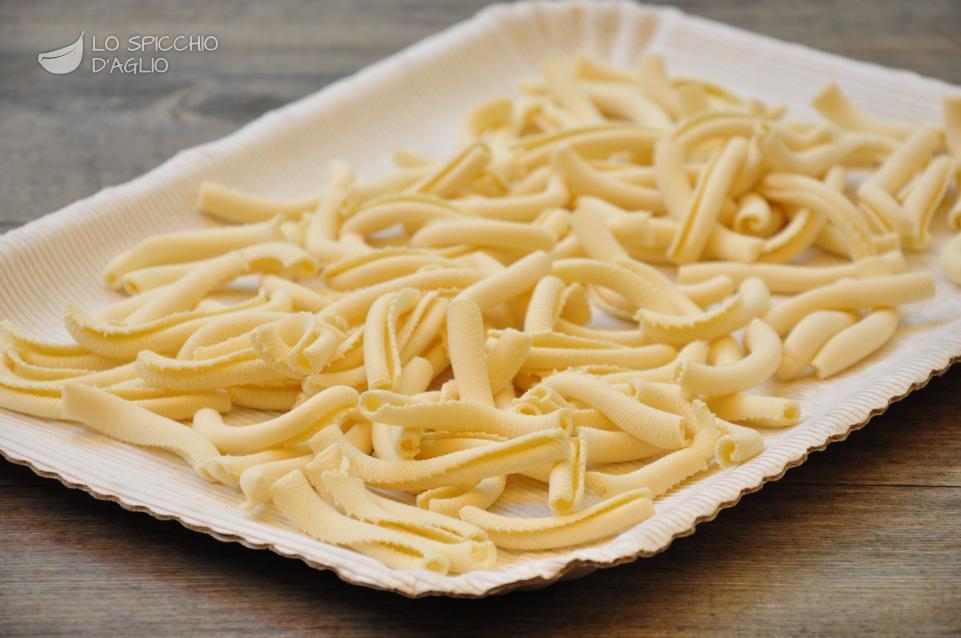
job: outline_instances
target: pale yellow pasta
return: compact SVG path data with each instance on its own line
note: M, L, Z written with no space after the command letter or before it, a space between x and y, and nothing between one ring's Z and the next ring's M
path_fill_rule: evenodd
M81 422L92 430L123 442L166 450L181 457L203 476L208 477L204 467L207 462L219 455L217 449L204 437L190 428L170 419L159 416L141 407L112 395L104 390L81 384L71 383L63 387L63 419Z
M176 421L190 419L198 410L209 409L219 413L228 413L233 406L228 393L223 390L219 390L184 392L172 392L154 388L125 388L118 384L107 389L109 393L119 398L133 402L134 404L159 416Z
M946 142L949 152L956 158L961 158L961 98L957 95L944 96L943 103Z
M384 248L348 257L329 264L324 268L323 275L326 286L337 291L346 291L376 284L401 276L411 274L428 267L448 267L455 266L456 262L423 250L415 250L404 248Z
M666 450L681 448L686 441L682 416L655 408L630 398L598 378L584 374L574 373L563 373L547 377L543 382L567 398L572 398L598 410L625 431L643 441Z
M319 195L318 202L312 213L306 219L306 223L299 229L301 237L300 242L308 252L322 261L329 261L344 251L338 244L338 236L342 216L341 213L347 202L355 176L353 168L345 162L334 160L328 166L329 180Z
M151 386L173 390L210 389L236 385L275 383L287 377L263 361L255 349L247 347L237 351L207 359L185 361L171 358L148 351L143 351L138 355L136 365L137 373L143 381Z
M543 228L510 221L479 219L453 219L435 221L423 227L410 238L410 246L418 248L469 245L483 248L504 249L515 251L540 250L549 251L555 246L554 234Z
M426 569L443 574L498 568L497 546L524 553L603 541L652 516L654 499L711 468L750 462L764 451L767 428L788 428L802 421L794 379L831 377L884 350L901 324L925 319L900 307L932 297L935 280L901 252L929 250L936 211L947 208L948 226L961 229L961 198L945 203L961 178L961 98L944 99L944 125L888 121L859 111L831 83L813 101L827 121L788 120L785 107L742 98L708 80L668 76L662 58L645 52L631 70L581 56L546 63L541 78L521 82L518 96L480 103L463 120L458 151L442 160L404 148L395 151L391 173L359 183L350 164L332 159L309 196L276 200L208 182L200 186L199 209L225 224L149 237L108 261L103 278L122 298L92 313L68 305L65 320L71 344L30 338L8 322L0 323L0 407L44 418L76 420L117 440L178 455L202 476L242 495L244 510L271 502L290 525L323 542L342 546L395 569ZM961 286L961 234L945 243L940 258L945 277ZM532 519L516 515L537 506L555 515Z
M335 355L338 344L342 337L342 333L328 324L322 323L311 313L298 313L256 328L250 333L249 340L250 345L266 364L284 376L297 380L319 370Z
M318 495L300 470L294 470L272 484L270 491L272 501L279 511L307 534L321 541L345 546L373 557L391 567L398 569L422 568L446 575L450 567L448 559L438 548L412 535L356 520L342 514Z
M652 498L663 494L690 477L707 470L714 457L716 444L721 435L721 430L714 417L702 402L696 400L692 407L692 413L697 425L697 431L690 445L682 449L674 451L636 470L623 474L613 474L596 471L588 472L585 479L588 487L604 497L641 490L648 490Z
M725 197L730 189L739 167L743 162L747 152L747 145L743 138L734 138L727 143L722 150L716 152L704 170L686 204L684 212L681 217L681 226L668 249L668 256L676 263L688 263L698 259L706 246Z
M952 176L956 168L956 160L945 155L932 160L919 176L904 202L904 209L912 223L912 231L903 241L908 249L919 250L926 248L931 242L929 227L935 212L939 207L947 191Z
M916 172L924 166L940 144L940 134L934 127L922 126L913 131L908 138L891 153L878 169L857 188L860 204L865 211L874 214L873 218L883 225L883 230L892 231L903 237L910 237L916 224L895 197L896 193L903 187Z
M757 430L722 421L719 424L721 433L715 445L715 457L720 467L724 468L743 463L760 454L764 448L764 440L762 436Z
M704 147L738 137L747 138L753 134L758 124L764 120L753 114L725 109L704 112L683 119L676 125L673 134L674 139L684 148L687 154L700 150Z
M288 412L273 419L250 425L225 425L219 415L210 410L200 410L194 418L194 430L208 439L224 454L248 454L288 443L297 437L308 436L325 426L356 405L358 396L354 389L346 387L335 387L314 395Z
M226 390L234 406L263 410L289 410L296 405L301 394L300 385L242 385L238 386L230 386Z
M552 171L549 166L542 166L519 178L511 187L509 191L511 195L526 195L540 191L546 187L552 176ZM548 211L542 211L543 214Z
M627 346L639 346L647 343L642 330L637 329L633 330L612 330L596 328L580 325L560 317L555 323L554 329L562 334L591 339L597 341L606 341Z
M462 451L487 446L494 442L505 441L506 437L485 432L449 432L441 430L422 431L421 446L415 459L422 460L432 459Z
M736 339L730 336L723 336L711 342L708 358L708 363L713 366L724 366L735 363L744 357L743 349Z
M617 495L578 512L559 516L536 518L510 517L491 513L470 505L460 510L460 518L484 530L497 547L514 550L529 550L552 549L596 541L619 533L654 515L649 490L641 489Z
M881 308L871 312L855 324L843 329L829 339L820 349L810 362L819 379L831 377L855 364L884 346L893 336L900 321L899 311L888 308Z
M126 323L131 324L145 323L174 313L191 310L206 295L243 274L247 265L241 254L235 251L204 263L191 271L178 280L156 290L149 300L126 317Z
M512 100L505 98L495 98L484 102L474 107L464 119L461 128L461 139L466 143L473 142L491 130L504 127L509 123L513 108Z
M625 347L618 344L606 343L604 348L578 348L533 346L523 365L522 370L544 371L563 370L573 367L595 365L608 365L628 367L640 370L655 368L666 363L675 357L676 352L672 347L662 344L655 344L636 347Z
M537 251L529 254L503 270L467 287L456 296L458 300L470 300L477 304L483 312L500 304L511 300L534 287L540 279L549 274L551 270L551 259L545 252Z
M438 167L420 181L411 187L412 191L443 197L448 197L455 194L485 170L491 159L490 149L482 142L476 142L467 146L448 162Z
M457 518L431 512L400 502L366 489L362 481L350 475L349 468L337 467L321 454L303 469L303 473L317 490L351 515L361 519L367 516L390 516L398 528L409 528L412 533L431 536L446 542L458 542L462 541L482 543L487 541L487 534L480 529Z
M813 312L800 321L785 338L781 362L776 376L782 380L790 380L800 377L806 370L811 361L825 343L839 332L855 324L858 318L853 313L840 310L822 310Z
M261 277L260 289L269 295L281 290L290 297L295 310L304 310L312 312L317 312L330 303L337 295L332 291L323 291L313 289L298 283L292 282L277 276L268 274Z
M262 295L223 309L207 311L196 310L173 314L144 324L128 325L109 322L94 317L73 306L67 306L65 322L67 330L78 343L89 351L107 358L130 360L143 350L151 350L157 352L176 352L195 330L213 317L254 309L270 311L284 311L290 309L290 298L284 294L276 294L268 299Z
M289 243L300 246L304 244L305 237L310 216L306 213L301 215L299 219L293 220L282 221L280 227L281 234L284 240Z
M563 177L565 182L574 194L594 196L626 209L637 210L645 210L656 213L665 211L659 192L655 189L630 184L609 176L593 168L569 145L560 145L553 154L551 162L555 172Z
M930 273L914 272L895 275L874 277L856 280L842 280L835 283L810 290L778 305L766 313L764 320L780 335L784 335L806 316L818 310L853 310L864 308L889 306L893 307L926 299L934 294L934 282Z
M61 393L66 384L71 383L104 388L114 394L136 400L146 407L170 417L172 412L180 416L184 404L195 409L206 406L222 411L230 410L229 402L222 392L170 392L154 388L124 386L136 380L136 368L134 364L125 364L99 371L85 371L79 375L45 380L36 380L18 376L11 371L4 360L0 365L0 406L20 412L47 418L61 418ZM198 398L202 405L195 405Z
M605 380L612 383L626 380L637 379L653 382L673 382L678 365L683 361L693 361L701 363L706 362L709 354L709 344L704 341L693 341L682 348L673 360L661 366L645 370L632 370L624 372L617 372L605 375Z
M200 345L190 351L190 356L183 358L198 359L209 359L243 350L251 346L251 337L255 328L244 331L240 334L219 339L209 345ZM206 335L212 338L219 337L218 333L227 329L239 328L240 322L236 324L225 324L218 325L216 330ZM275 321L285 318L284 313L268 313L274 315L280 315L267 319L262 319L258 325Z
M250 511L271 498L270 491L273 484L292 471L301 469L314 459L314 454L307 454L272 460L250 466L238 476L237 484L246 498L240 507L245 510Z
M910 125L878 118L862 112L849 102L835 82L829 82L812 101L812 104L823 116L849 130L873 133L902 139L908 136L914 129Z
M680 104L682 116L691 116L709 109L710 107L708 100L707 93L701 85L692 83L674 87L674 91Z
M638 274L623 265L589 259L564 259L554 262L552 270L553 274L566 282L600 286L622 295L635 311L642 308L648 308L665 312L673 312L677 310L670 300L662 297L658 286L649 279Z
M603 215L590 209L579 206L572 219L572 231L588 256L594 259L614 261L620 259L629 259L629 255L615 238L612 232L606 225Z
M373 453L379 458L397 460L414 457L419 450L420 440L420 431L374 421L371 427L371 442ZM415 395L427 389L434 376L434 369L429 360L419 357L415 357L403 368L393 388L395 392L405 395Z
M682 115L683 107L678 96L671 84L666 71L663 60L660 56L654 54L646 53L638 57L639 84L644 94L656 103L672 118L677 119Z
M565 182L557 177L552 177L544 189L538 192L500 197L475 197L456 200L457 207L466 213L479 217L509 221L521 222L530 221L537 217L542 211L564 205L569 198L570 194Z
M242 224L267 221L279 214L289 218L296 217L315 208L319 200L317 196L288 200L270 199L234 189L218 183L206 182L201 184L198 205L201 211L223 221Z
M655 298L659 300L660 304L669 305L675 312L685 315L691 315L699 313L701 309L693 302L676 286L672 280L650 265L631 259L619 259L613 262L627 269L644 279L654 290Z
M447 557L452 571L458 573L476 569L492 567L497 558L494 544L487 540L474 540L479 536L487 536L477 527L469 538L457 532L456 522L466 527L474 527L459 520L451 524L444 521L436 523L437 514L379 497L365 488L363 482L341 470L329 470L322 472L318 480L308 474L308 479L339 508L352 518L389 529L397 530L425 540L431 546Z
M506 410L511 407L516 396L516 391L512 383L494 395L494 405L499 409Z
M538 383L527 390L513 402L513 410L525 414L543 414L562 409L569 409L571 404L552 387L543 383Z
M431 361L436 374L446 368L449 361L443 347L438 348L439 352L431 353L431 344L439 340L438 336L446 319L448 302L432 291L422 295L421 299L411 312L402 321L398 333L398 339L401 344L400 357L402 364L406 365L414 356L423 356ZM444 365L439 365L440 357L444 357Z
M419 491L456 483L465 483L541 467L567 457L570 451L566 433L560 428L544 429L513 439L424 460L382 460L363 454L347 442L339 428L335 426L323 430L310 441L314 449L324 449L331 444L337 445L341 454L350 461L351 471L368 485L405 491Z
M709 397L707 403L712 412L719 418L740 423L745 423L751 426L770 427L780 428L795 425L799 422L801 414L799 406L795 401L781 397L751 394L734 394L723 397Z
M629 85L637 83L638 79L637 73L634 69L621 67L602 61L578 51L574 56L573 69L575 76L580 79L591 80L601 80L619 83L625 83Z
M25 359L25 355L30 358L29 351L22 352L13 341L8 341L0 338L0 352L2 356L3 362L14 376L26 379L40 381L61 380L81 376L104 369L121 365L119 362L113 362L111 366L97 365L93 368L83 367L47 366L34 364ZM90 355L91 362L97 364L95 355ZM78 359L79 364L84 362ZM110 360L102 360L106 362Z
M731 278L725 275L719 275L697 283L677 286L679 290L696 305L703 309L720 302L735 293L735 283Z
M417 495L416 502L418 506L432 512L452 517L456 517L463 508L469 506L485 510L491 507L502 494L506 486L507 476L498 476L483 479L475 484L443 486L422 491Z
M677 382L688 394L714 396L731 394L749 389L759 385L774 375L780 362L782 353L782 343L776 332L762 320L754 318L745 330L744 345L749 354L734 363L723 366L713 366L690 362L682 362L674 375Z
M556 276L548 276L541 279L534 288L524 319L524 331L530 333L549 332L553 330L556 322L560 316L564 305L564 294L567 289L565 282Z
M250 245L281 240L280 225L282 217L277 216L260 223L198 230L184 231L153 236L142 241L132 248L122 253L110 261L105 268L104 277L106 284L111 287L116 287L122 277L131 272L149 267L195 261L221 255Z
M529 335L509 328L501 333L488 353L486 362L489 381L492 393L496 396L506 389L513 389L512 383L513 379L520 370L528 356L531 348L532 340Z
M131 271L120 277L117 281L118 286L129 295L136 295L163 287L181 278L200 266L202 262L195 262L194 261L146 267Z
M385 391L368 391L363 394L358 405L359 412L371 421L417 429L430 429L449 432L488 433L509 438L514 438L542 430L559 428L570 434L573 429L573 422L567 410L559 410L541 415L531 415L501 410L494 407L468 400L431 402L420 401L415 398Z
M426 163L421 165L404 168L374 179L363 182L354 182L351 186L347 205L342 213L348 216L354 212L361 206L375 199L399 193L408 188L431 171L434 163Z
M351 233L364 236L393 227L399 224L408 232L413 231L432 220L463 217L464 213L460 208L440 198L428 195L407 193L386 195L368 202L352 215L343 221L340 228L342 234Z
M672 217L679 219L683 217L687 203L691 195L691 187L684 167L684 148L674 140L669 138L664 138L658 142L655 148L654 161L657 183L667 210Z
M387 293L376 300L366 315L363 344L364 366L367 379L367 386L372 389L392 387L400 375L402 365L397 333L397 327L400 316L411 309L421 296L418 290L411 288L406 288L394 293Z
M671 125L670 119L656 103L642 95L632 87L626 87L614 82L609 82L601 80L582 81L581 84L593 103L604 115L660 129L668 129Z
M533 169L549 162L554 151L560 146L568 144L584 159L603 158L615 153L622 153L641 163L648 163L651 157L654 144L663 135L662 131L644 126L620 123L607 123L599 125L568 126L561 130L530 136L517 142L516 149L520 153L519 162L528 169ZM562 202L551 205L558 206Z
M545 229L555 238L555 242L564 236L570 230L571 226L572 216L571 212L563 208L550 208L539 214L532 222L536 227Z
M683 284L692 284L710 281L720 275L728 277L739 284L749 277L755 277L763 281L772 294L791 294L803 292L841 280L889 274L896 274L904 271L906 267L902 253L892 252L882 256L868 257L858 261L834 266L811 266L780 264L744 264L732 262L707 262L681 266L678 270L678 280Z
M368 421L354 421L352 414L347 414L340 418L345 422L349 422L353 421L352 424L344 428L344 435L346 439L352 446L365 454L370 454L373 452L372 437L372 424ZM300 446L303 442L297 442Z
M761 258L769 242L758 237L741 234L733 231L718 223L712 228L703 251L703 256L712 259L729 260L743 262L754 262Z
M601 429L589 426L581 426L577 428L578 437L582 440L585 449L583 453L589 466L612 463L617 463L640 460L664 452L664 450L645 442L626 432Z
M741 198L734 217L733 228L736 232L764 237L768 237L780 228L783 217L779 216L778 209L773 209L764 198L754 193L749 193Z
M0 324L0 340L7 346L13 346L25 361L34 365L53 368L72 368L90 370L102 370L116 367L120 362L115 359L103 357L92 353L82 346L78 344L53 343L32 338L23 332L12 322L4 319Z
M394 292L408 287L423 290L457 290L467 288L483 279L484 274L478 270L464 268L448 269L422 271L363 288L341 296L318 313L321 318L339 317L350 324L359 323L376 299L388 292Z
M247 455L222 455L211 459L204 464L204 469L209 475L225 485L239 486L239 480L242 473L249 468L257 465L290 458L297 456L297 451L281 449L273 449Z
M547 82L547 88L554 98L562 107L573 115L578 121L587 124L604 122L603 118L590 99L580 87L564 64L557 60L547 62L544 67L544 76Z
M961 286L961 233L957 233L943 246L939 259L942 270L946 278L956 284Z
M860 133L845 134L831 141L798 151L791 149L778 128L774 129L761 139L761 144L764 153L774 172L787 172L814 177L821 177L834 167L842 164L850 157L860 151L884 152L890 147L890 143L882 137Z
M583 498L585 485L584 480L587 465L586 448L584 442L578 435L570 439L571 450L568 458L557 462L550 469L548 479L548 505L555 514L568 514L576 510L580 505Z
M783 205L790 205L802 207L830 221L844 233L851 255L855 260L877 253L870 227L856 207L843 194L819 180L805 176L780 173L771 173L766 176L760 185L759 192L766 197Z
M682 316L659 313L645 309L639 312L640 326L647 338L657 341L680 344L703 339L710 340L727 335L747 325L751 320L764 314L768 309L770 297L767 288L761 280L753 277L743 281L737 294L726 299L716 307L693 315Z
M447 315L447 335L448 351L460 398L486 405L493 406L493 395L487 371L484 347L485 335L484 323L479 305L469 298L457 298L449 305Z
M758 137L754 136L749 140L747 154L731 186L729 194L730 199L725 201L725 208L722 208L722 216L726 207L729 211L740 200L746 195L750 193L768 169L768 163L761 150Z

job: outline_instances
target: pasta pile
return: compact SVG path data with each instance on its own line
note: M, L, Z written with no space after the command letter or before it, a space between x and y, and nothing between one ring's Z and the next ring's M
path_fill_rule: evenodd
M763 451L762 429L797 425L801 413L795 401L763 392L768 379L831 378L882 348L899 328L899 307L934 295L934 279L929 272L908 272L902 251L925 251L931 243L929 227L961 168L961 98L945 100L945 125L887 121L860 111L831 83L812 102L825 122L787 120L785 109L738 97L709 81L668 77L661 58L647 54L632 68L616 68L586 57L545 66L543 78L522 84L519 97L481 103L463 122L461 151L445 162L398 150L393 174L358 182L349 163L332 161L324 188L302 200L280 201L205 182L198 206L223 226L150 237L107 263L104 282L128 297L92 314L70 305L65 319L74 344L45 343L4 322L0 406L31 415L75 421L116 440L175 453L204 478L240 489L247 509L271 502L294 525L316 539L356 550L395 568L457 573L495 566L498 551L550 550L609 538L652 516L655 498L712 467L742 463ZM548 515L526 518L491 511L511 480L543 483ZM948 279L961 284L961 234L945 247L941 260ZM223 420L238 408L276 411L276 416L251 425ZM947 220L961 230L961 203L955 199Z

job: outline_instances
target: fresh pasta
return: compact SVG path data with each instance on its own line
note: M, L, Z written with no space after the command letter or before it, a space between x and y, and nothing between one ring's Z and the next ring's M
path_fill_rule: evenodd
M795 427L805 417L788 384L818 382L866 364L898 336L900 325L917 321L909 307L934 295L936 279L904 254L929 250L938 215L961 230L961 99L946 98L944 125L891 121L861 110L831 83L811 103L827 122L791 120L783 108L743 99L709 81L671 77L661 57L646 53L628 70L583 56L545 64L542 79L523 83L520 96L494 98L470 110L459 131L460 149L445 158L399 148L392 173L363 180L350 163L333 159L313 191L284 200L213 182L201 183L197 207L218 225L147 237L105 263L102 281L122 298L97 311L67 305L64 322L70 343L37 340L7 320L0 324L0 406L42 418L70 420L117 441L175 455L217 489L232 490L244 511L272 508L301 532L395 568L454 574L499 567L498 549L526 553L600 542L656 516L663 495L715 468L720 472L764 454L766 429ZM961 286L960 234L940 248L944 277Z

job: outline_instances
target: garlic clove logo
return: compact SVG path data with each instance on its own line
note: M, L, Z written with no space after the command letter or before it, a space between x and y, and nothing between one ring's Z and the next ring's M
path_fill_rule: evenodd
M79 37L76 41L57 50L38 54L38 63L47 71L54 74L64 74L69 73L77 69L82 60L83 54L83 41L84 31L82 31Z

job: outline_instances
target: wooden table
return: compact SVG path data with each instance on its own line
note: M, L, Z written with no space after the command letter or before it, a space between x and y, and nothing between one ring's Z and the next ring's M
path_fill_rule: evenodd
M958 434L961 370L947 374L850 437L729 510L660 556L539 591L480 601L412 600L350 586L295 561L229 544L92 499L9 463L0 464L0 634L284 634L403 635L419 633L466 635L514 632L535 635L624 635L711 632L726 634L948 634L961 632L961 438ZM405 1L232 3L38 0L0 5L0 229L9 229L110 185L133 178L186 147L222 136L265 111L295 99L477 11L482 2ZM856 58L914 70L961 84L961 3L941 2L779 0L758 6L733 0L680 2L690 12ZM75 39L82 27L89 33L214 33L221 39L219 53L176 57L167 74L135 77L44 74L35 55Z

